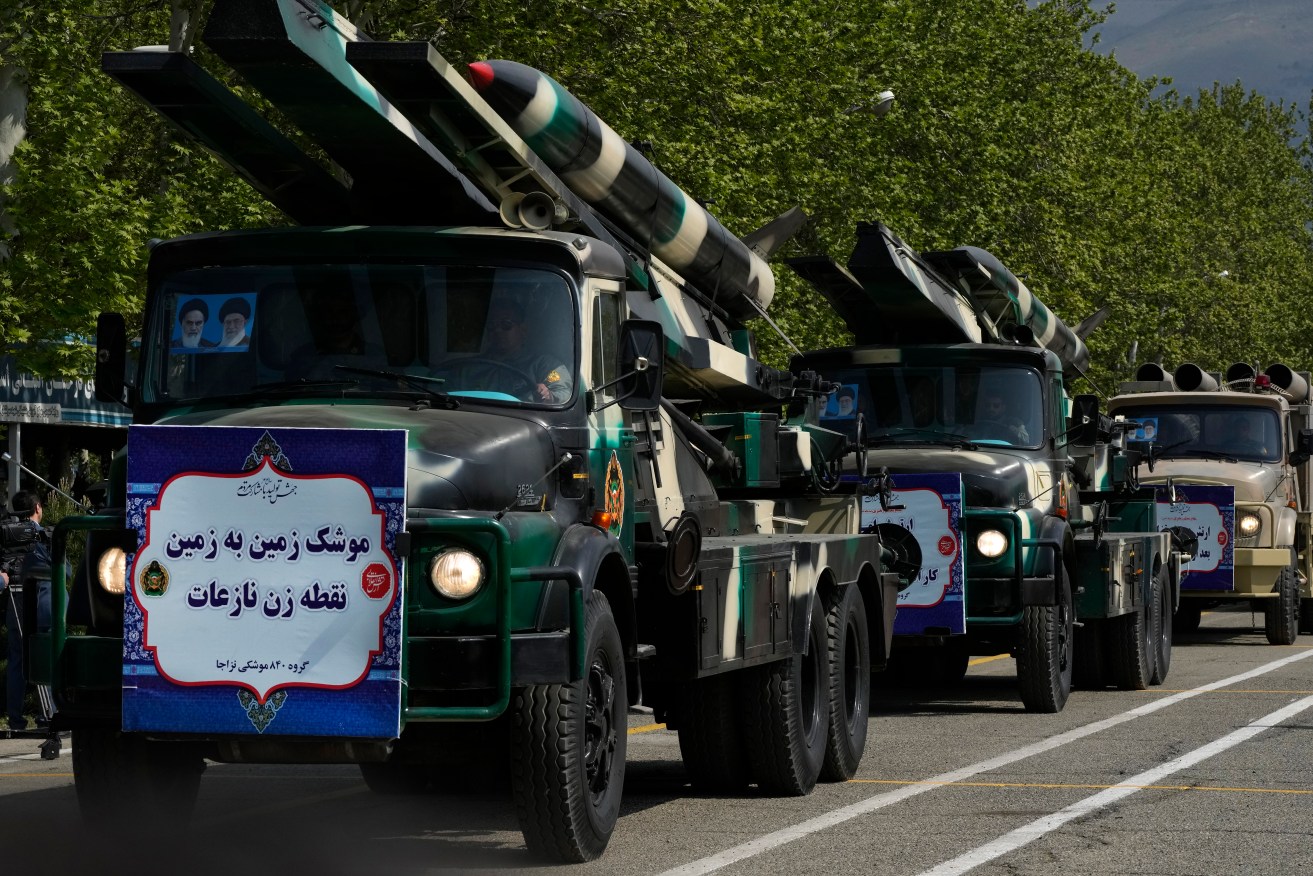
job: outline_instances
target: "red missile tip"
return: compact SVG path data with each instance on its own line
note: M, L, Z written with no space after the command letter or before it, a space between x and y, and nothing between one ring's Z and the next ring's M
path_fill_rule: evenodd
M493 82L495 75L491 65L485 62L477 62L468 64L469 76L471 83L475 89L480 91L490 86Z

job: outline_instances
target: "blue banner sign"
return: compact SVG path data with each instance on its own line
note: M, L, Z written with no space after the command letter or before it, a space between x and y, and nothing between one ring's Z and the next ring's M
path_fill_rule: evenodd
M101 402L95 396L94 381L87 379L45 378L20 370L12 356L0 357L0 423L33 423L127 427L131 421L131 413L124 405Z
M1181 485L1176 484L1176 502L1170 502L1166 489L1160 488L1157 492L1158 526L1161 531L1181 527L1194 535L1198 542L1197 556L1184 566L1181 584L1183 590L1229 591L1234 589L1234 535L1235 515L1234 486Z
M395 738L400 730L402 593L404 570L394 544L405 523L406 432L399 430L276 429L217 427L131 426L128 438L128 525L138 533L138 547L131 561L124 622L123 721L125 730L187 733L262 734Z
M879 532L887 543L914 542L920 554L920 568L915 580L900 590L894 628L895 635L921 635L930 627L960 635L965 632L964 576L961 526L962 486L960 474L900 474L893 477L894 487L887 509L881 505L879 497L863 496L861 527L862 532Z

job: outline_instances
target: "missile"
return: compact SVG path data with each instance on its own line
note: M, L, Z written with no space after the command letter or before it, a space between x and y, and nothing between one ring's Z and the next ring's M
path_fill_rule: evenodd
M1021 280L988 251L972 246L963 246L947 252L925 252L924 258L943 272L968 284L973 294L995 325L1001 328L1010 323L1029 327L1039 345L1053 351L1066 366L1082 373L1089 367L1090 354L1083 338L1071 329L1039 299L1034 296Z
M768 307L774 293L774 277L767 263L722 225L566 89L546 74L517 62L494 60L469 64L471 85L575 193L673 268L705 290L730 315L740 320L758 316Z

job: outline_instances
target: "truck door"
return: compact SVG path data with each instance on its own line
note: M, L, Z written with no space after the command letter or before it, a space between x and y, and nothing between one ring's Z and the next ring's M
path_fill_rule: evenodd
M612 514L611 530L619 539L627 557L632 561L634 539L632 526L634 494L634 431L630 428L629 415L615 402L617 389L613 382L619 377L618 366L620 326L622 321L622 295L618 284L594 283L591 306L587 310L585 330L590 353L587 358L585 388L598 387L590 419L590 447L588 455L588 476L596 491L595 508Z

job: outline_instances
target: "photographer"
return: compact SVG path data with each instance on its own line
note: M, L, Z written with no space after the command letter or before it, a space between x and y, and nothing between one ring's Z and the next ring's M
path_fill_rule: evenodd
M0 585L5 597L8 634L8 659L6 709L10 731L21 731L28 728L23 712L26 684L24 669L23 612L23 598L37 598L36 612L37 626L48 628L50 624L51 602L49 569L51 560L46 534L40 525L43 514L43 506L32 491L20 491L13 496L11 508L19 523L7 526L4 567L0 572ZM14 526L21 528L21 536L13 537Z

